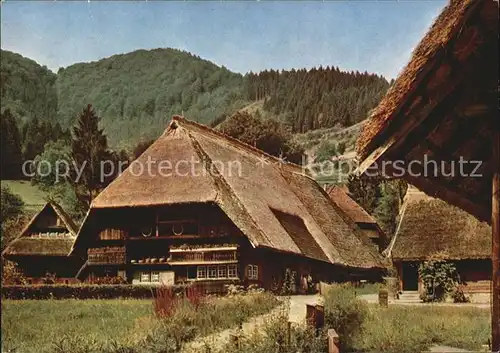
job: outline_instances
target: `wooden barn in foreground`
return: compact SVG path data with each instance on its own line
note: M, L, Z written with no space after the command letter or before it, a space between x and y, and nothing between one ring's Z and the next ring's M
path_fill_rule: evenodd
M358 156L361 162L359 171L373 173L378 170L387 177L403 178L429 195L443 200L466 211L482 221L486 221L492 225L490 255L492 260L491 325L491 351L500 351L500 120L498 112L499 67L499 2L488 0L451 0L413 52L411 60L398 77L378 106L372 111L357 144ZM396 162L404 164L403 173L394 167Z
M473 216L464 211L441 200L433 198L415 188L411 188L406 195L402 210L399 228L389 249L389 253L397 270L400 281L400 290L405 291L421 290L421 283L418 274L418 268L423 261L439 258L454 263L461 281L464 285L464 293L489 293L491 284L491 227L487 224L479 221Z
M68 214L57 204L53 202L49 202L33 217L17 238L12 241L2 253L3 257L16 263L29 283L39 283L48 275L59 283L67 283L78 282L75 278L76 274L83 263L81 258L68 255L76 238L78 229Z
M349 196L346 190L339 186L333 186L327 190L327 192L332 201L336 204L344 215L358 226L361 232L377 246L380 252L387 246L387 238L385 234L379 226L374 218L367 212L354 200Z
M286 163L259 150L206 127L175 116L163 135L152 145L120 176L114 181L94 200L81 228L71 253L86 258L86 263L78 275L82 280L91 281L103 276L121 276L131 283L139 284L193 282L220 289L227 283L255 284L268 289L279 288L288 272L294 279L292 286L298 290L302 280L310 275L316 281L377 280L384 271L383 259L356 226L342 217L324 190L298 166ZM149 162L152 172L140 168ZM164 164L163 173L157 167Z

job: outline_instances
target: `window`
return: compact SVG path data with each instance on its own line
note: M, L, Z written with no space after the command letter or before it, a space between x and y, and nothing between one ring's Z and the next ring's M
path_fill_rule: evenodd
M230 266L229 264L227 268L228 272L228 278L238 278L237 269L237 265L235 264L231 264Z
M151 282L160 282L160 273L156 271L155 272L151 272Z
M227 278L227 267L224 265L222 265L218 267L218 278Z
M238 278L237 264L232 265L222 265L200 266L192 266L192 270L191 267L188 267L188 279L219 279L234 278ZM193 271L196 276L191 277L191 273L193 273Z
M208 275L209 278L217 278L218 271L217 270L217 266L209 266L209 270Z
M198 266L197 271L197 278L199 279L203 279L207 277L206 268L205 266Z
M247 267L247 278L253 280L258 280L258 267L257 265L253 265L249 264Z
M140 282L150 282L150 273L148 272L140 272Z

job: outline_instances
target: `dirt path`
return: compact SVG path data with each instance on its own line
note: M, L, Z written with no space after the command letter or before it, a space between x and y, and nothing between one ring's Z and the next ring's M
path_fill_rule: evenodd
M221 347L230 340L232 335L239 330L236 328L230 328L193 341L187 344L183 349L183 353L193 353L204 352L204 348L207 346L214 347ZM290 297L289 321L299 323L304 321L306 316L306 304L317 304L320 299L320 295L299 295ZM242 331L243 335L248 335L252 333L265 323L267 319L277 315L283 310L286 304L282 304L268 313L259 316L253 317L242 325ZM279 298L280 300L285 301L285 298Z

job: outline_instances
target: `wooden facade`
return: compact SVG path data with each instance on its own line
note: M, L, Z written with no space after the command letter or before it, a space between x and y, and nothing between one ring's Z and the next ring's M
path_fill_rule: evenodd
M88 241L85 268L80 271L79 278L88 282L97 282L104 277L122 277L127 283L153 285L158 284L199 283L215 292L222 291L225 284L257 285L264 288L279 291L288 270L294 281L292 290L297 293L305 291L301 286L301 280L310 276L314 281L343 281L361 278L373 280L379 279L381 272L350 269L340 266L333 266L317 260L267 249L255 249L247 238L222 211L216 204L202 204L200 205L180 205L125 209L106 209L94 218L92 232L96 236Z
M77 229L71 219L59 205L52 202L46 204L32 219L19 236L8 245L2 254L3 257L16 263L18 268L27 279L29 283L41 283L48 279L60 283L72 283L77 282L75 276L83 263L82 258L75 256L69 256L72 245L76 238Z
M490 259L469 259L465 260L447 260L454 264L465 294L470 295L486 293L490 293L491 289L492 270ZM424 260L407 260L399 259L394 261L394 265L397 271L399 282L399 287L400 291L422 291L422 282L418 275L418 269Z

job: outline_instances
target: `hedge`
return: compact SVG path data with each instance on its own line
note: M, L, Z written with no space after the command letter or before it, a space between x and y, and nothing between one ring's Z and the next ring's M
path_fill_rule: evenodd
M53 284L49 285L10 285L2 286L1 293L3 299L102 299L125 298L132 298L137 299L152 298L155 292L158 287L152 286L124 284L116 285L74 285ZM183 293L186 286L180 285L172 286L175 293Z

